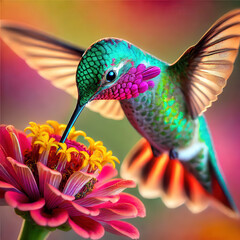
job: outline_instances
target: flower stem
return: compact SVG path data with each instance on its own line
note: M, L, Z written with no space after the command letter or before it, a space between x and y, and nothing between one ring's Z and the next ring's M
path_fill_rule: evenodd
M24 220L22 226L18 239L19 240L42 240L47 239L48 235L49 235L50 231L44 227L42 227L36 224L34 224L30 221L28 220Z

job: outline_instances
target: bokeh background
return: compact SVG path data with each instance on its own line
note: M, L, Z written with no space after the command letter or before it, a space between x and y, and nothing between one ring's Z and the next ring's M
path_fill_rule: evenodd
M136 1L107 1L35 0L1 0L1 19L8 19L27 24L85 48L98 39L111 36L125 39L158 57L170 63L175 61L189 46L195 44L210 26L220 17L229 10L240 7L240 1ZM49 119L53 119L63 123L67 122L75 106L75 99L62 91L55 88L47 81L42 78L1 41L1 68L0 72L1 80L1 123L14 125L19 129L24 129L30 120L42 123ZM134 189L130 192L136 195L145 203L148 217L129 221L140 229L142 239L160 240L185 239L206 240L210 239L219 240L235 240L240 239L240 220L231 219L212 207L197 215L193 214L184 206L174 209L167 209L160 199L148 200L144 199L138 194L138 190ZM234 70L223 93L206 114L213 137L218 156L231 193L240 210L240 162L239 150L240 144L240 57L238 56ZM113 150L114 154L122 160L140 137L130 125L126 119L119 121L108 120L95 113L85 109L78 120L76 126L87 132L92 137L103 141L108 148ZM14 214L13 208L5 207L0 207L0 240L16 239L21 226L22 219ZM49 240L74 239L80 238L72 231L66 233L57 230L49 236ZM124 239L107 233L103 239Z

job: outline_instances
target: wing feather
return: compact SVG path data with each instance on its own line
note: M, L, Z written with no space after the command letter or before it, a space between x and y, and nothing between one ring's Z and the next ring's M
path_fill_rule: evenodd
M77 67L85 50L62 41L33 29L14 23L7 21L1 21L0 27L2 39L22 58L27 62L27 64L37 71L42 77L48 80L56 87L65 91L77 99L78 95L76 84L76 73ZM124 114L118 101L106 101L102 100L100 101L94 101L87 106L92 110L98 112L105 117L115 119L123 119Z
M75 80L76 70L79 62L84 51L84 50L50 36L46 34L18 24L7 21L1 21L1 36L4 41L22 58L34 69L37 70L40 75L51 82L56 87L67 91L66 85L70 87L75 86L76 89L76 85Z
M119 120L123 119L125 115L118 100L96 100L91 102L86 106L93 111L96 111L100 113L103 117Z
M176 74L187 103L188 109L193 119L197 117L213 104L212 102L216 101L218 96L223 90L226 84L227 80L231 74L233 69L233 65L238 53L240 38L240 9L237 9L226 14L215 23L207 32L196 45L190 48L182 55L178 61L169 67L170 71L172 70Z

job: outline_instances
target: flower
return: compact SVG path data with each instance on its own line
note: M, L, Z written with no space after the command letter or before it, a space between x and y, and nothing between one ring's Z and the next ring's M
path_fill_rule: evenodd
M47 124L39 125L33 122L24 130L31 132L27 135L22 132L17 130L12 126L0 125L0 199L15 209L16 213L22 216L25 220L26 230L31 225L32 231L36 228L52 231L56 228L64 230L72 229L83 238L99 239L103 236L105 230L115 234L122 235L135 239L140 237L137 229L129 223L121 221L121 219L128 218L141 217L145 217L145 208L141 201L135 197L126 193L122 193L123 189L135 187L135 183L129 180L125 180L118 178L112 179L117 173L115 167L115 163L120 161L108 151L101 141L95 141L89 137L82 131L77 131L73 127L65 143L59 143L60 137L66 126L55 121L47 121ZM80 135L89 143L88 147L83 144L75 141ZM23 235L28 232L23 230Z

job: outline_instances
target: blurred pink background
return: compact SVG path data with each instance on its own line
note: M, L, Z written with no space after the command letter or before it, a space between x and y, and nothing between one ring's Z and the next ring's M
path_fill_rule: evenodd
M1 5L1 18L13 20L20 23L24 23L85 48L100 38L107 37L116 37L125 39L165 61L170 63L175 61L188 47L196 43L209 27L226 12L240 6L240 1L143 1L60 1L37 1L31 0L12 1L2 0ZM53 119L66 124L75 105L75 100L66 93L51 86L49 82L43 79L1 41L1 98L1 123L13 125L23 130L31 120L42 123L49 119ZM212 207L197 215L193 214L184 206L174 209L167 209L160 199L149 200L141 198L137 190L130 191L142 199L147 209L147 218L130 221L141 230L141 239L161 240L170 240L174 239L183 240L189 239L202 240L240 240L240 220L231 219ZM240 157L238 152L240 145L240 93L240 59L238 55L234 70L223 93L219 96L219 100L207 111L206 116L209 123L220 164L233 197L240 210ZM95 139L100 139L122 160L140 137L125 119L121 121L106 120L97 114L85 109L76 125ZM0 207L0 240L16 239L21 225L21 218L15 215L13 209L6 207ZM49 240L74 239L80 239L73 231L65 233L57 230L49 236ZM103 239L124 239L107 233Z

